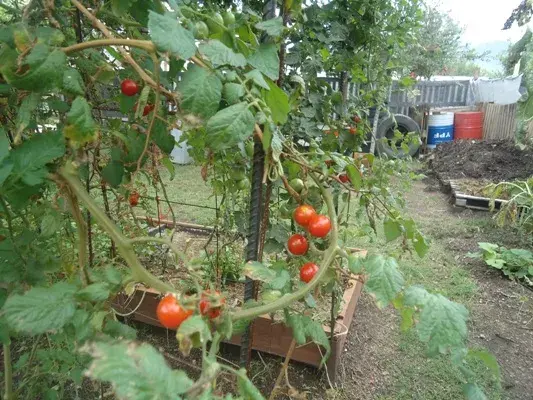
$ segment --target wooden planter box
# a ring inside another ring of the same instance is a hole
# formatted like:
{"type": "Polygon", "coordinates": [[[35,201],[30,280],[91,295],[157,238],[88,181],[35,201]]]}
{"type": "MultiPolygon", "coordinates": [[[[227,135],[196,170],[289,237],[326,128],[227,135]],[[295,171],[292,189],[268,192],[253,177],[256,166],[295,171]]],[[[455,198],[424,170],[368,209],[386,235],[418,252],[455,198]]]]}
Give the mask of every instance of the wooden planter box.
{"type": "MultiPolygon", "coordinates": [[[[292,338],[292,329],[288,327],[282,322],[272,320],[268,314],[255,319],[250,342],[252,349],[280,356],[285,356],[289,348],[292,338]]],[[[331,354],[327,362],[327,366],[330,379],[334,380],[346,339],[363,285],[358,279],[349,280],[348,286],[343,295],[343,307],[337,319],[333,344],[331,354]]],[[[113,300],[113,306],[119,313],[131,313],[130,317],[137,321],[155,326],[162,327],[157,318],[156,313],[157,304],[161,298],[161,293],[152,289],[138,288],[131,297],[125,294],[120,294],[113,300]]],[[[293,352],[292,359],[319,368],[324,350],[313,343],[297,347],[293,352]]],[[[231,339],[224,342],[239,346],[241,339],[240,335],[234,335],[231,339]]],[[[330,336],[330,326],[324,326],[325,332],[330,336]]]]}

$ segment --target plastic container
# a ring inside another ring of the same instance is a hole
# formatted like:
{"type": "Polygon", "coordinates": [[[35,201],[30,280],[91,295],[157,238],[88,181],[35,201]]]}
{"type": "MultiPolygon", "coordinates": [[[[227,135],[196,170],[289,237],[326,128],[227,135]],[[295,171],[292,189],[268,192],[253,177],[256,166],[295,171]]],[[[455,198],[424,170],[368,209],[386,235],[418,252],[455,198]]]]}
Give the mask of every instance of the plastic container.
{"type": "Polygon", "coordinates": [[[427,148],[435,148],[437,144],[445,142],[453,141],[454,137],[454,113],[444,113],[442,114],[435,114],[429,115],[428,122],[428,129],[427,148]]]}
{"type": "Polygon", "coordinates": [[[483,131],[484,113],[480,111],[473,112],[459,112],[455,114],[455,140],[475,139],[479,140],[483,138],[483,131]]]}
{"type": "Polygon", "coordinates": [[[176,142],[175,146],[170,155],[172,162],[176,164],[188,164],[192,163],[192,159],[187,152],[189,147],[186,142],[178,143],[183,132],[177,129],[172,129],[171,133],[174,137],[176,142]]]}

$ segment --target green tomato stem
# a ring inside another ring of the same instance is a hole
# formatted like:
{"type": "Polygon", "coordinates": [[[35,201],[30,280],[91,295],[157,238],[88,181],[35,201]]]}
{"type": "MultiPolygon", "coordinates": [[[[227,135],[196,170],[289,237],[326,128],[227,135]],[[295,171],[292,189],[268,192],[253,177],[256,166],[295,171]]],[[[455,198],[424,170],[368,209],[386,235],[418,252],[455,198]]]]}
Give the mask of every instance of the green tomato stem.
{"type": "Polygon", "coordinates": [[[4,366],[4,379],[5,385],[4,398],[7,400],[14,400],[13,387],[13,375],[11,357],[11,353],[10,344],[3,344],[4,366]]]}
{"type": "Polygon", "coordinates": [[[67,54],[76,52],[92,48],[112,46],[114,45],[118,46],[122,46],[135,47],[143,49],[153,54],[156,50],[155,45],[151,41],[145,40],[124,39],[120,38],[112,38],[108,39],[98,39],[85,42],[79,43],[66,47],[61,50],[67,54]]]}
{"type": "Polygon", "coordinates": [[[145,269],[140,262],[133,249],[131,241],[124,236],[115,225],[99,207],[85,189],[77,176],[74,166],[71,164],[67,164],[61,168],[59,173],[75,195],[81,200],[97,222],[115,242],[118,251],[132,271],[133,278],[163,293],[170,292],[176,292],[176,289],[171,285],[162,281],[145,269]]]}

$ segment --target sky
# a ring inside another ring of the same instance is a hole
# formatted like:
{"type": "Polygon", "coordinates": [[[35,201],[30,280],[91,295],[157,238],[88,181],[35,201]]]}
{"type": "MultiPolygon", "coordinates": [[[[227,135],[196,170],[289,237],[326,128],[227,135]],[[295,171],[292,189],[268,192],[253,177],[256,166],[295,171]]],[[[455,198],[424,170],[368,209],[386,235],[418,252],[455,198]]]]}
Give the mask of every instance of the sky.
{"type": "Polygon", "coordinates": [[[449,12],[450,16],[466,29],[463,34],[463,41],[474,45],[496,41],[508,41],[515,42],[524,34],[525,27],[520,28],[515,24],[510,30],[502,31],[503,24],[511,14],[513,9],[517,7],[521,0],[439,0],[441,11],[449,12]]]}

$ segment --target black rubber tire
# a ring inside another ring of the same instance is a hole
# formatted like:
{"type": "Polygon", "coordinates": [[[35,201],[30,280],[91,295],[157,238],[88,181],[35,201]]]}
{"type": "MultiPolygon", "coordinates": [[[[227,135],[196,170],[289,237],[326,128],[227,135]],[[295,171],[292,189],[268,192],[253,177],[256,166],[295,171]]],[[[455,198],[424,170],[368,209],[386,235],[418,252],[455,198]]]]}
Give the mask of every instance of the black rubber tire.
{"type": "Polygon", "coordinates": [[[407,156],[415,156],[418,152],[420,148],[420,141],[417,143],[410,143],[408,152],[405,152],[402,148],[395,150],[387,143],[379,139],[386,137],[392,138],[396,127],[401,133],[414,132],[419,136],[420,136],[421,131],[419,126],[416,121],[405,115],[401,114],[395,114],[381,119],[378,123],[376,135],[376,148],[379,155],[381,156],[385,155],[390,158],[403,158],[407,156]]]}

